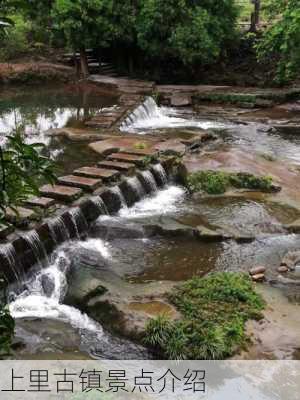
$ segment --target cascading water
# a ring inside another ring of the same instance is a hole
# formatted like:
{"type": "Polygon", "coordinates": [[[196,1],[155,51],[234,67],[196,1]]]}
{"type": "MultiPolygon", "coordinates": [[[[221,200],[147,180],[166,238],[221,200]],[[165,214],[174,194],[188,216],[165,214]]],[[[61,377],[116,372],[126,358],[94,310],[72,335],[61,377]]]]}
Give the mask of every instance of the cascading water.
{"type": "Polygon", "coordinates": [[[221,129],[234,126],[236,124],[230,123],[220,122],[213,120],[206,120],[189,118],[182,118],[182,114],[181,114],[173,108],[161,107],[158,106],[152,97],[147,97],[145,101],[134,110],[123,122],[120,127],[120,130],[126,132],[134,132],[142,134],[146,134],[149,130],[158,129],[183,128],[217,129],[221,129]]]}
{"type": "Polygon", "coordinates": [[[91,200],[95,205],[99,211],[100,216],[102,214],[108,215],[108,212],[107,208],[104,202],[100,196],[96,196],[96,197],[91,198],[91,200]]]}
{"type": "Polygon", "coordinates": [[[143,170],[140,174],[140,178],[142,181],[142,185],[143,183],[147,192],[148,193],[156,193],[158,189],[158,187],[154,177],[152,173],[148,170],[144,171],[143,170]]]}
{"type": "Polygon", "coordinates": [[[58,244],[66,241],[70,239],[70,234],[64,221],[62,217],[60,216],[50,220],[48,224],[51,234],[52,238],[56,244],[58,244]]]}
{"type": "MultiPolygon", "coordinates": [[[[9,268],[9,272],[8,270],[7,274],[11,275],[15,278],[17,282],[20,282],[20,269],[16,266],[18,266],[17,257],[16,251],[14,247],[11,243],[10,243],[3,246],[1,246],[1,250],[0,251],[1,253],[8,262],[9,268]]],[[[11,277],[7,276],[7,279],[10,280],[9,278],[11,277]]]]}
{"type": "Polygon", "coordinates": [[[131,177],[126,179],[127,184],[128,184],[136,195],[138,200],[141,200],[145,195],[146,194],[144,189],[141,183],[137,177],[135,176],[136,177],[131,177]]]}
{"type": "Polygon", "coordinates": [[[113,186],[115,187],[111,188],[111,191],[116,194],[119,199],[121,204],[121,208],[126,208],[124,209],[128,208],[125,198],[119,186],[113,186]]]}
{"type": "Polygon", "coordinates": [[[78,207],[77,207],[70,210],[69,213],[76,232],[76,236],[79,240],[81,234],[88,231],[88,224],[80,208],[78,207]]]}
{"type": "Polygon", "coordinates": [[[10,302],[9,306],[11,314],[15,318],[38,318],[55,319],[69,323],[75,328],[92,332],[96,334],[99,339],[103,333],[102,327],[94,321],[90,319],[87,315],[82,313],[74,307],[68,306],[62,303],[67,290],[67,282],[66,275],[71,263],[70,259],[62,249],[55,255],[54,260],[47,268],[41,270],[30,279],[24,283],[25,289],[20,294],[10,293],[10,302]]]}
{"type": "Polygon", "coordinates": [[[166,172],[164,168],[161,164],[156,164],[150,169],[152,169],[155,179],[156,177],[156,182],[157,180],[159,186],[163,186],[167,184],[168,180],[168,177],[166,172]]]}
{"type": "Polygon", "coordinates": [[[44,261],[47,262],[49,261],[47,252],[43,244],[40,239],[39,235],[36,231],[32,231],[25,235],[24,236],[24,240],[27,242],[31,249],[34,255],[36,260],[39,265],[42,265],[44,261]]]}

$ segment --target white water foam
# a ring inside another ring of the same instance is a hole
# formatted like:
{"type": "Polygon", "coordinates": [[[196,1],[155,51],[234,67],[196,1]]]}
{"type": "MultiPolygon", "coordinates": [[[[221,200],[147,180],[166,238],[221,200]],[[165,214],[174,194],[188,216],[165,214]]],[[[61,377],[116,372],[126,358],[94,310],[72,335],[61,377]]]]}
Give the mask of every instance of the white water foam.
{"type": "Polygon", "coordinates": [[[62,303],[67,290],[67,282],[66,275],[71,263],[65,252],[61,250],[56,255],[54,262],[49,265],[46,269],[43,269],[36,274],[30,280],[25,283],[26,289],[13,300],[9,306],[11,314],[14,318],[32,318],[55,319],[71,324],[74,328],[95,333],[98,338],[102,337],[103,333],[102,327],[86,315],[75,308],[62,303]]]}
{"type": "Polygon", "coordinates": [[[141,134],[145,134],[150,130],[168,128],[179,128],[183,127],[188,128],[194,128],[209,129],[214,128],[218,129],[227,128],[234,124],[223,123],[215,121],[205,120],[186,119],[179,116],[175,108],[162,107],[158,107],[153,98],[149,97],[144,103],[145,104],[139,106],[123,123],[120,128],[121,131],[128,132],[135,132],[141,134]]]}
{"type": "Polygon", "coordinates": [[[175,185],[173,186],[169,186],[157,192],[155,196],[146,198],[137,203],[132,207],[126,209],[122,208],[119,213],[119,216],[123,218],[136,218],[145,217],[153,215],[163,215],[174,212],[178,209],[178,202],[183,199],[186,193],[185,189],[175,185]]]}
{"type": "Polygon", "coordinates": [[[93,239],[93,238],[85,241],[79,242],[78,245],[88,250],[99,252],[102,256],[103,258],[107,259],[111,259],[111,252],[109,244],[104,241],[101,239],[93,239]]]}

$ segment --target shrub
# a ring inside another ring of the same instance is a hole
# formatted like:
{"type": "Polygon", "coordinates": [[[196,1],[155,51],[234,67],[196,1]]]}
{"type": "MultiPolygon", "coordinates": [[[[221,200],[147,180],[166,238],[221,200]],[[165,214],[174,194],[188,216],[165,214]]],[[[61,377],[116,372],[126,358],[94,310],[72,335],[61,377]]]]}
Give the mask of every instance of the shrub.
{"type": "Polygon", "coordinates": [[[204,192],[215,195],[225,193],[229,187],[234,187],[240,189],[248,189],[264,191],[271,191],[273,187],[272,181],[272,177],[261,177],[255,176],[251,174],[245,173],[229,173],[217,171],[201,171],[194,173],[190,174],[187,179],[187,185],[190,191],[193,192],[203,191],[204,192]]]}
{"type": "Polygon", "coordinates": [[[14,26],[13,26],[7,30],[7,34],[1,36],[0,45],[0,61],[9,61],[15,58],[23,55],[29,50],[29,46],[27,38],[27,35],[29,31],[29,24],[25,22],[23,18],[17,15],[13,17],[14,26]]]}

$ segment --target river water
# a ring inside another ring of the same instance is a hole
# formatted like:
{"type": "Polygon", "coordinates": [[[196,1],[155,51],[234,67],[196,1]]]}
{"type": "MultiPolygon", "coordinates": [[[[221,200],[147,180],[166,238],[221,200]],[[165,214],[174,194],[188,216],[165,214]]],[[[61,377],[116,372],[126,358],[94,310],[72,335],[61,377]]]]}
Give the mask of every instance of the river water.
{"type": "MultiPolygon", "coordinates": [[[[211,271],[246,271],[254,265],[266,265],[271,279],[276,278],[278,264],[286,252],[300,249],[300,235],[287,234],[283,226],[300,218],[300,208],[277,203],[263,196],[242,196],[200,197],[188,195],[184,188],[169,182],[164,188],[155,188],[155,193],[146,196],[132,207],[124,205],[117,216],[103,216],[98,219],[84,241],[79,239],[65,244],[52,255],[46,268],[36,268],[20,285],[12,287],[10,293],[10,309],[17,322],[16,327],[17,347],[16,358],[143,358],[152,356],[144,348],[115,333],[110,333],[108,322],[95,317],[98,313],[82,307],[73,299],[78,299],[78,292],[88,294],[91,289],[102,285],[113,288],[126,301],[132,299],[132,292],[142,293],[147,290],[147,285],[158,285],[162,288],[195,276],[202,276],[211,271]],[[238,242],[234,240],[204,242],[190,236],[188,230],[200,226],[211,228],[217,226],[239,235],[253,237],[252,241],[238,242]],[[155,226],[166,232],[181,228],[183,235],[148,234],[155,226]]],[[[140,109],[133,119],[121,127],[124,135],[130,133],[164,135],[179,137],[186,131],[193,135],[211,128],[219,138],[214,148],[236,148],[274,158],[279,162],[285,162],[287,167],[300,165],[300,142],[297,133],[285,134],[269,129],[273,123],[250,121],[246,124],[222,117],[208,118],[194,111],[158,107],[151,99],[146,113],[140,109]]],[[[114,106],[116,99],[110,98],[92,97],[88,106],[82,107],[82,93],[67,94],[62,105],[60,97],[62,90],[36,91],[36,97],[29,94],[6,96],[0,107],[0,132],[5,143],[4,136],[12,132],[16,121],[22,121],[28,142],[42,141],[65,173],[84,162],[85,166],[95,160],[95,155],[82,143],[79,151],[70,142],[54,141],[45,135],[46,130],[71,124],[80,126],[81,116],[101,108],[114,106]]],[[[289,311],[292,315],[298,311],[298,296],[294,296],[289,311]]],[[[288,351],[289,357],[297,357],[297,342],[293,352],[288,351]]],[[[287,289],[279,286],[281,293],[286,297],[287,289]]],[[[280,357],[288,356],[283,350],[280,357]]]]}

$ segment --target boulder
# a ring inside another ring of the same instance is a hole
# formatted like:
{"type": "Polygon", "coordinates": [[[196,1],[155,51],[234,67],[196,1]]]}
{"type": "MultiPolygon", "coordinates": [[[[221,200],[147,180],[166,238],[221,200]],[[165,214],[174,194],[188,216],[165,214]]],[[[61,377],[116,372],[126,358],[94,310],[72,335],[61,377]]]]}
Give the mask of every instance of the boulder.
{"type": "Polygon", "coordinates": [[[263,266],[257,266],[255,267],[254,267],[249,270],[249,274],[252,276],[256,276],[262,274],[264,274],[266,270],[267,269],[263,266]]]}
{"type": "Polygon", "coordinates": [[[265,275],[262,273],[258,274],[256,274],[251,276],[252,280],[255,282],[261,282],[265,280],[265,275]]]}
{"type": "Polygon", "coordinates": [[[289,271],[288,267],[281,265],[283,266],[278,267],[277,271],[280,273],[285,273],[289,271]]]}
{"type": "Polygon", "coordinates": [[[293,252],[288,252],[283,258],[281,262],[281,266],[285,266],[286,267],[290,270],[294,270],[296,265],[300,264],[300,251],[291,251],[293,252]]]}

